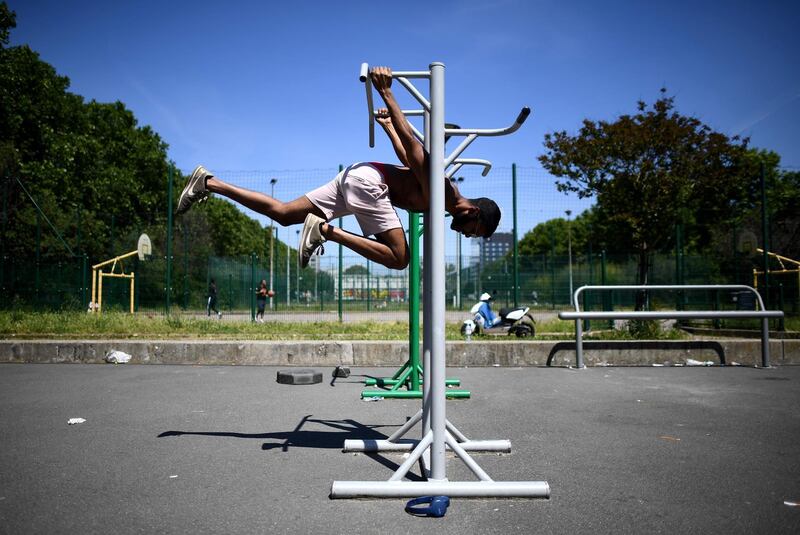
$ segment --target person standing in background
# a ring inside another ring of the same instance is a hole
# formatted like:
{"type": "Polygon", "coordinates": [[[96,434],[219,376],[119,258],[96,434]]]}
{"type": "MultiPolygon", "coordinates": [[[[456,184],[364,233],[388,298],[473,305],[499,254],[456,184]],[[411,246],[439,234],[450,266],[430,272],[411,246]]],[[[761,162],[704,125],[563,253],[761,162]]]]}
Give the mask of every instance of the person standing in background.
{"type": "Polygon", "coordinates": [[[221,312],[218,311],[217,306],[217,288],[216,284],[215,279],[212,278],[209,285],[208,290],[207,312],[207,316],[210,317],[212,309],[216,313],[219,319],[221,319],[221,312]]]}
{"type": "Polygon", "coordinates": [[[258,290],[256,291],[257,297],[257,307],[256,322],[264,323],[264,313],[266,305],[267,297],[268,293],[266,280],[262,279],[259,286],[258,290]]]}

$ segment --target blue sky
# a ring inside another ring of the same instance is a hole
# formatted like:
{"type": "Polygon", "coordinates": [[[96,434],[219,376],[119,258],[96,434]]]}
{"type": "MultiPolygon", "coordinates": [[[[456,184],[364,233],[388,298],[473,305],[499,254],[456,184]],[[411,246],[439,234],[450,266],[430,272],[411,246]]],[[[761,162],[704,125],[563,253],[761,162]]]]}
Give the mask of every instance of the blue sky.
{"type": "MultiPolygon", "coordinates": [[[[388,65],[401,70],[424,70],[432,60],[446,64],[446,119],[466,127],[490,128],[509,125],[524,104],[534,109],[525,127],[510,137],[477,140],[464,156],[490,159],[496,167],[536,166],[544,134],[556,130],[577,131],[583,118],[612,120],[620,114],[633,112],[639,98],[652,103],[663,85],[675,96],[679,112],[697,117],[724,134],[750,136],[752,146],[778,151],[785,166],[800,167],[800,72],[798,68],[800,1],[644,1],[490,0],[378,2],[257,1],[98,1],[10,0],[9,5],[17,14],[17,27],[12,33],[12,44],[27,43],[72,82],[71,90],[89,99],[124,102],[143,124],[151,125],[169,145],[169,157],[185,172],[201,162],[212,169],[239,170],[320,169],[362,160],[396,161],[389,145],[380,138],[375,149],[368,148],[364,91],[357,78],[360,62],[388,65]]],[[[284,197],[302,195],[305,180],[293,185],[282,183],[284,197]]],[[[552,179],[541,186],[552,191],[552,179]]]]}

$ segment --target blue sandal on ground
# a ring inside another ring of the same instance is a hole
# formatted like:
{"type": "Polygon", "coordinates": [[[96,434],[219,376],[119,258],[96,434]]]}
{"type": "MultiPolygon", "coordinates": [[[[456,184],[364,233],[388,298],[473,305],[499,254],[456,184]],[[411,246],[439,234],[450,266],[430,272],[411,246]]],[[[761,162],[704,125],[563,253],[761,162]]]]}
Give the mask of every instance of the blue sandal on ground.
{"type": "Polygon", "coordinates": [[[444,517],[450,502],[449,496],[425,496],[413,499],[408,502],[405,507],[405,511],[410,514],[417,516],[440,517],[444,517]]]}

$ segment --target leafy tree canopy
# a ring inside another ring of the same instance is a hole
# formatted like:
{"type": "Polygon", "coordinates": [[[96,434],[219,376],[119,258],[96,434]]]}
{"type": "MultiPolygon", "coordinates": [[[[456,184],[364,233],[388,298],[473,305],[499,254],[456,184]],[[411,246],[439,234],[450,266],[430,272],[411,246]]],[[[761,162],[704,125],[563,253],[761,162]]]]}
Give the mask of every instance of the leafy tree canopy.
{"type": "Polygon", "coordinates": [[[359,264],[355,264],[348,267],[343,271],[344,274],[349,275],[365,275],[368,273],[368,269],[364,266],[359,264]]]}
{"type": "Polygon", "coordinates": [[[7,3],[4,1],[0,3],[0,48],[8,44],[11,29],[16,27],[16,14],[9,10],[7,3]]]}
{"type": "MultiPolygon", "coordinates": [[[[89,255],[91,262],[134,249],[139,232],[146,232],[152,237],[155,250],[165,252],[169,166],[166,143],[148,126],[140,126],[133,113],[122,102],[98,103],[69,92],[70,82],[26,45],[7,47],[10,30],[16,26],[15,15],[3,1],[0,5],[0,175],[6,210],[3,226],[3,255],[26,258],[36,250],[37,225],[41,227],[41,253],[67,254],[69,249],[89,255]],[[56,232],[44,221],[45,216],[56,232]]],[[[246,216],[229,203],[213,199],[206,206],[174,221],[178,233],[188,233],[196,253],[223,255],[263,254],[266,234],[258,222],[246,216]]],[[[175,174],[173,198],[177,199],[186,178],[175,174]]]]}
{"type": "Polygon", "coordinates": [[[580,215],[571,221],[564,218],[556,218],[538,224],[523,236],[519,243],[519,256],[535,256],[545,254],[567,255],[569,242],[571,233],[571,243],[573,251],[583,250],[587,242],[587,226],[588,212],[580,215]]]}
{"type": "Polygon", "coordinates": [[[543,166],[557,178],[559,191],[575,193],[580,197],[596,197],[598,210],[611,221],[619,223],[630,229],[630,242],[640,255],[639,282],[646,283],[648,254],[668,244],[676,222],[688,220],[704,225],[731,218],[735,208],[735,200],[746,196],[746,184],[754,171],[747,157],[747,141],[716,132],[696,118],[684,116],[675,111],[674,97],[667,96],[663,88],[661,97],[650,106],[640,100],[636,115],[622,115],[613,122],[585,120],[577,135],[570,135],[565,131],[546,134],[544,142],[546,152],[538,158],[543,166]]]}

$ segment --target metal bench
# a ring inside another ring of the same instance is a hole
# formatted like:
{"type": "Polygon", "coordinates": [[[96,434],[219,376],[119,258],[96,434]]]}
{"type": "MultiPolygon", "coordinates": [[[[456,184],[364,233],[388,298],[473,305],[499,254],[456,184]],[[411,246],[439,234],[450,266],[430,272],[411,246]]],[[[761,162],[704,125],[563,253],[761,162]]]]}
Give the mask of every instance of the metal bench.
{"type": "Polygon", "coordinates": [[[762,367],[770,367],[769,342],[769,319],[781,319],[784,315],[783,311],[765,310],[762,298],[754,288],[744,285],[611,285],[609,286],[583,286],[575,290],[573,297],[574,311],[562,311],[557,316],[563,320],[574,320],[576,336],[576,367],[581,368],[585,367],[583,359],[583,320],[641,319],[646,320],[675,319],[715,319],[738,318],[761,318],[762,367]],[[589,290],[593,291],[634,290],[731,290],[748,291],[754,294],[758,306],[756,310],[749,311],[709,310],[687,311],[670,310],[648,311],[581,311],[580,306],[580,294],[589,290]]]}

